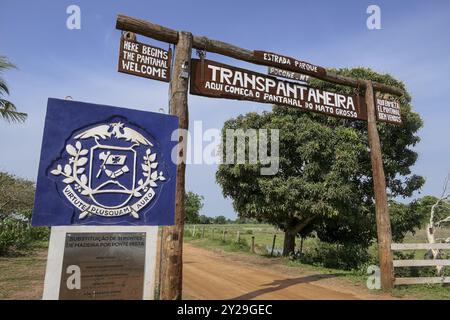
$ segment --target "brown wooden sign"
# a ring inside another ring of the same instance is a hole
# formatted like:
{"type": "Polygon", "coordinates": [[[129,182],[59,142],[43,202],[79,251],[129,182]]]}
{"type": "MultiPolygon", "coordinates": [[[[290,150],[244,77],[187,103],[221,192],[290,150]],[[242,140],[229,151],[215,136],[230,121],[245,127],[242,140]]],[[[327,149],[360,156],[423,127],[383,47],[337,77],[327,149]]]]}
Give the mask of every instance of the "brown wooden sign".
{"type": "Polygon", "coordinates": [[[268,74],[273,76],[286,78],[289,79],[303,82],[307,82],[309,78],[309,76],[296,72],[280,69],[275,67],[268,67],[268,74]]]}
{"type": "Polygon", "coordinates": [[[400,110],[400,106],[398,102],[384,99],[376,98],[376,110],[377,120],[379,121],[391,123],[396,124],[401,124],[402,122],[400,110]]]}
{"type": "Polygon", "coordinates": [[[341,94],[322,90],[310,87],[299,83],[284,81],[270,76],[208,60],[203,61],[196,59],[192,59],[191,68],[191,78],[190,93],[195,95],[253,101],[272,104],[292,106],[305,110],[327,114],[332,116],[363,120],[367,120],[367,112],[364,97],[341,94]]]}
{"type": "Polygon", "coordinates": [[[170,81],[171,50],[169,51],[146,44],[140,43],[141,42],[127,40],[122,37],[120,43],[120,47],[118,69],[119,72],[125,73],[147,78],[168,82],[170,81]]]}
{"type": "Polygon", "coordinates": [[[281,55],[274,53],[262,51],[253,51],[253,55],[255,60],[264,64],[290,71],[297,72],[305,74],[312,76],[322,76],[326,74],[326,70],[322,67],[315,65],[289,57],[281,55]]]}

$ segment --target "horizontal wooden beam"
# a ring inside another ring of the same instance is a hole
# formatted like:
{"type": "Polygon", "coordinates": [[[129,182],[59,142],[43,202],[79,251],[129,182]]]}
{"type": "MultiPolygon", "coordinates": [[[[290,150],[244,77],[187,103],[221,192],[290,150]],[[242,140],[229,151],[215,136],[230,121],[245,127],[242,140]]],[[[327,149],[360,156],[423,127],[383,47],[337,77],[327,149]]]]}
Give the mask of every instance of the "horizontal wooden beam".
{"type": "Polygon", "coordinates": [[[450,250],[450,243],[393,243],[390,248],[394,251],[409,250],[432,250],[430,249],[437,250],[450,250]]]}
{"type": "MultiPolygon", "coordinates": [[[[116,29],[129,31],[161,41],[170,43],[177,44],[178,40],[178,31],[158,25],[144,20],[138,19],[123,15],[118,15],[116,23],[116,29]]],[[[263,61],[255,59],[254,52],[237,46],[220,41],[210,39],[206,37],[193,35],[193,42],[192,47],[197,49],[220,54],[231,57],[236,59],[267,66],[277,66],[269,61],[263,61]]],[[[343,76],[327,70],[323,75],[310,75],[322,80],[347,86],[365,88],[367,83],[361,79],[359,79],[343,76]]],[[[375,91],[387,93],[399,96],[406,94],[402,89],[373,81],[373,87],[375,91]]],[[[293,66],[285,66],[284,70],[297,72],[300,71],[293,66]]]]}
{"type": "Polygon", "coordinates": [[[400,285],[419,284],[435,284],[450,283],[450,277],[407,277],[405,278],[396,278],[394,284],[395,285],[400,285]]]}
{"type": "Polygon", "coordinates": [[[429,259],[427,260],[394,260],[393,263],[394,267],[414,267],[433,266],[450,266],[450,260],[433,259],[429,259]]]}

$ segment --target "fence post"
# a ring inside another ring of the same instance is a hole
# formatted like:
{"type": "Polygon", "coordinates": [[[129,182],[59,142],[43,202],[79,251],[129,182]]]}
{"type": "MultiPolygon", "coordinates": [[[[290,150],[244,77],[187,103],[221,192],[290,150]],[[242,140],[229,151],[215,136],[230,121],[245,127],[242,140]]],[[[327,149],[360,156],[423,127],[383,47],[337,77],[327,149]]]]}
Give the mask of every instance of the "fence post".
{"type": "Polygon", "coordinates": [[[192,237],[195,238],[196,229],[196,225],[194,225],[193,228],[192,237]]]}
{"type": "Polygon", "coordinates": [[[204,238],[205,231],[205,227],[203,225],[202,232],[202,238],[204,238]]]}
{"type": "Polygon", "coordinates": [[[239,245],[240,241],[240,231],[237,231],[237,242],[239,245]]]}
{"type": "Polygon", "coordinates": [[[223,229],[222,241],[225,242],[225,237],[226,229],[223,229]]]}
{"type": "Polygon", "coordinates": [[[304,239],[305,238],[301,237],[300,250],[300,257],[302,255],[303,251],[303,243],[304,239]]]}
{"type": "Polygon", "coordinates": [[[275,245],[276,238],[276,234],[274,234],[272,247],[270,256],[272,257],[273,255],[273,253],[275,245]]]}
{"type": "Polygon", "coordinates": [[[251,252],[254,253],[255,253],[255,236],[252,236],[251,248],[251,252]]]}

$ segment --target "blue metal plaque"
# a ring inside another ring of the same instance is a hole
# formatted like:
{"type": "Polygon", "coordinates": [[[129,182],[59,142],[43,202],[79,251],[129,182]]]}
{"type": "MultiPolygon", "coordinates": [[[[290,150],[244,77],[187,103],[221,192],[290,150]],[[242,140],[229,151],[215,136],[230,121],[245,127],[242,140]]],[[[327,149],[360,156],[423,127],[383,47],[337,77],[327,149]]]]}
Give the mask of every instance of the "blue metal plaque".
{"type": "Polygon", "coordinates": [[[32,222],[33,226],[76,225],[170,225],[174,223],[176,165],[171,159],[171,153],[177,142],[171,140],[171,135],[178,127],[178,118],[170,115],[59,99],[49,99],[47,108],[32,222]]]}

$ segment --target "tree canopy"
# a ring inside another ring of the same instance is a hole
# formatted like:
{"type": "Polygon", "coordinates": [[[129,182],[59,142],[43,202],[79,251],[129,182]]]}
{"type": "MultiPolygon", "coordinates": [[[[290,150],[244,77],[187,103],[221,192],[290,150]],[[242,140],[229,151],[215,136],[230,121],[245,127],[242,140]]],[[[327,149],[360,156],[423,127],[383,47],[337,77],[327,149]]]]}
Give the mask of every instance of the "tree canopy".
{"type": "Polygon", "coordinates": [[[0,214],[7,216],[13,214],[13,213],[26,215],[27,217],[31,216],[34,201],[35,187],[35,183],[31,181],[17,177],[7,172],[0,172],[0,214]]]}
{"type": "MultiPolygon", "coordinates": [[[[241,217],[253,218],[275,225],[286,232],[285,241],[285,252],[291,252],[295,243],[295,236],[300,233],[304,234],[315,230],[322,239],[330,241],[358,241],[363,245],[368,245],[375,237],[375,223],[372,172],[368,143],[366,122],[332,117],[283,106],[274,106],[272,112],[249,113],[227,121],[224,125],[222,132],[225,140],[226,129],[279,129],[279,172],[272,176],[260,176],[261,163],[253,164],[221,164],[216,174],[216,180],[222,187],[224,196],[232,198],[234,208],[241,217]]],[[[413,174],[411,168],[417,160],[417,153],[412,149],[420,139],[417,134],[422,125],[422,121],[417,113],[412,111],[410,95],[400,97],[401,110],[403,125],[397,125],[378,123],[386,181],[390,197],[409,197],[424,184],[423,177],[413,174]]],[[[377,81],[405,89],[404,84],[388,75],[381,75],[365,68],[334,70],[338,74],[377,81]]],[[[315,80],[310,85],[330,91],[355,95],[355,89],[315,80]]]]}
{"type": "Polygon", "coordinates": [[[188,223],[200,223],[200,211],[203,207],[203,203],[204,197],[193,192],[189,191],[185,194],[185,222],[188,223]]]}

